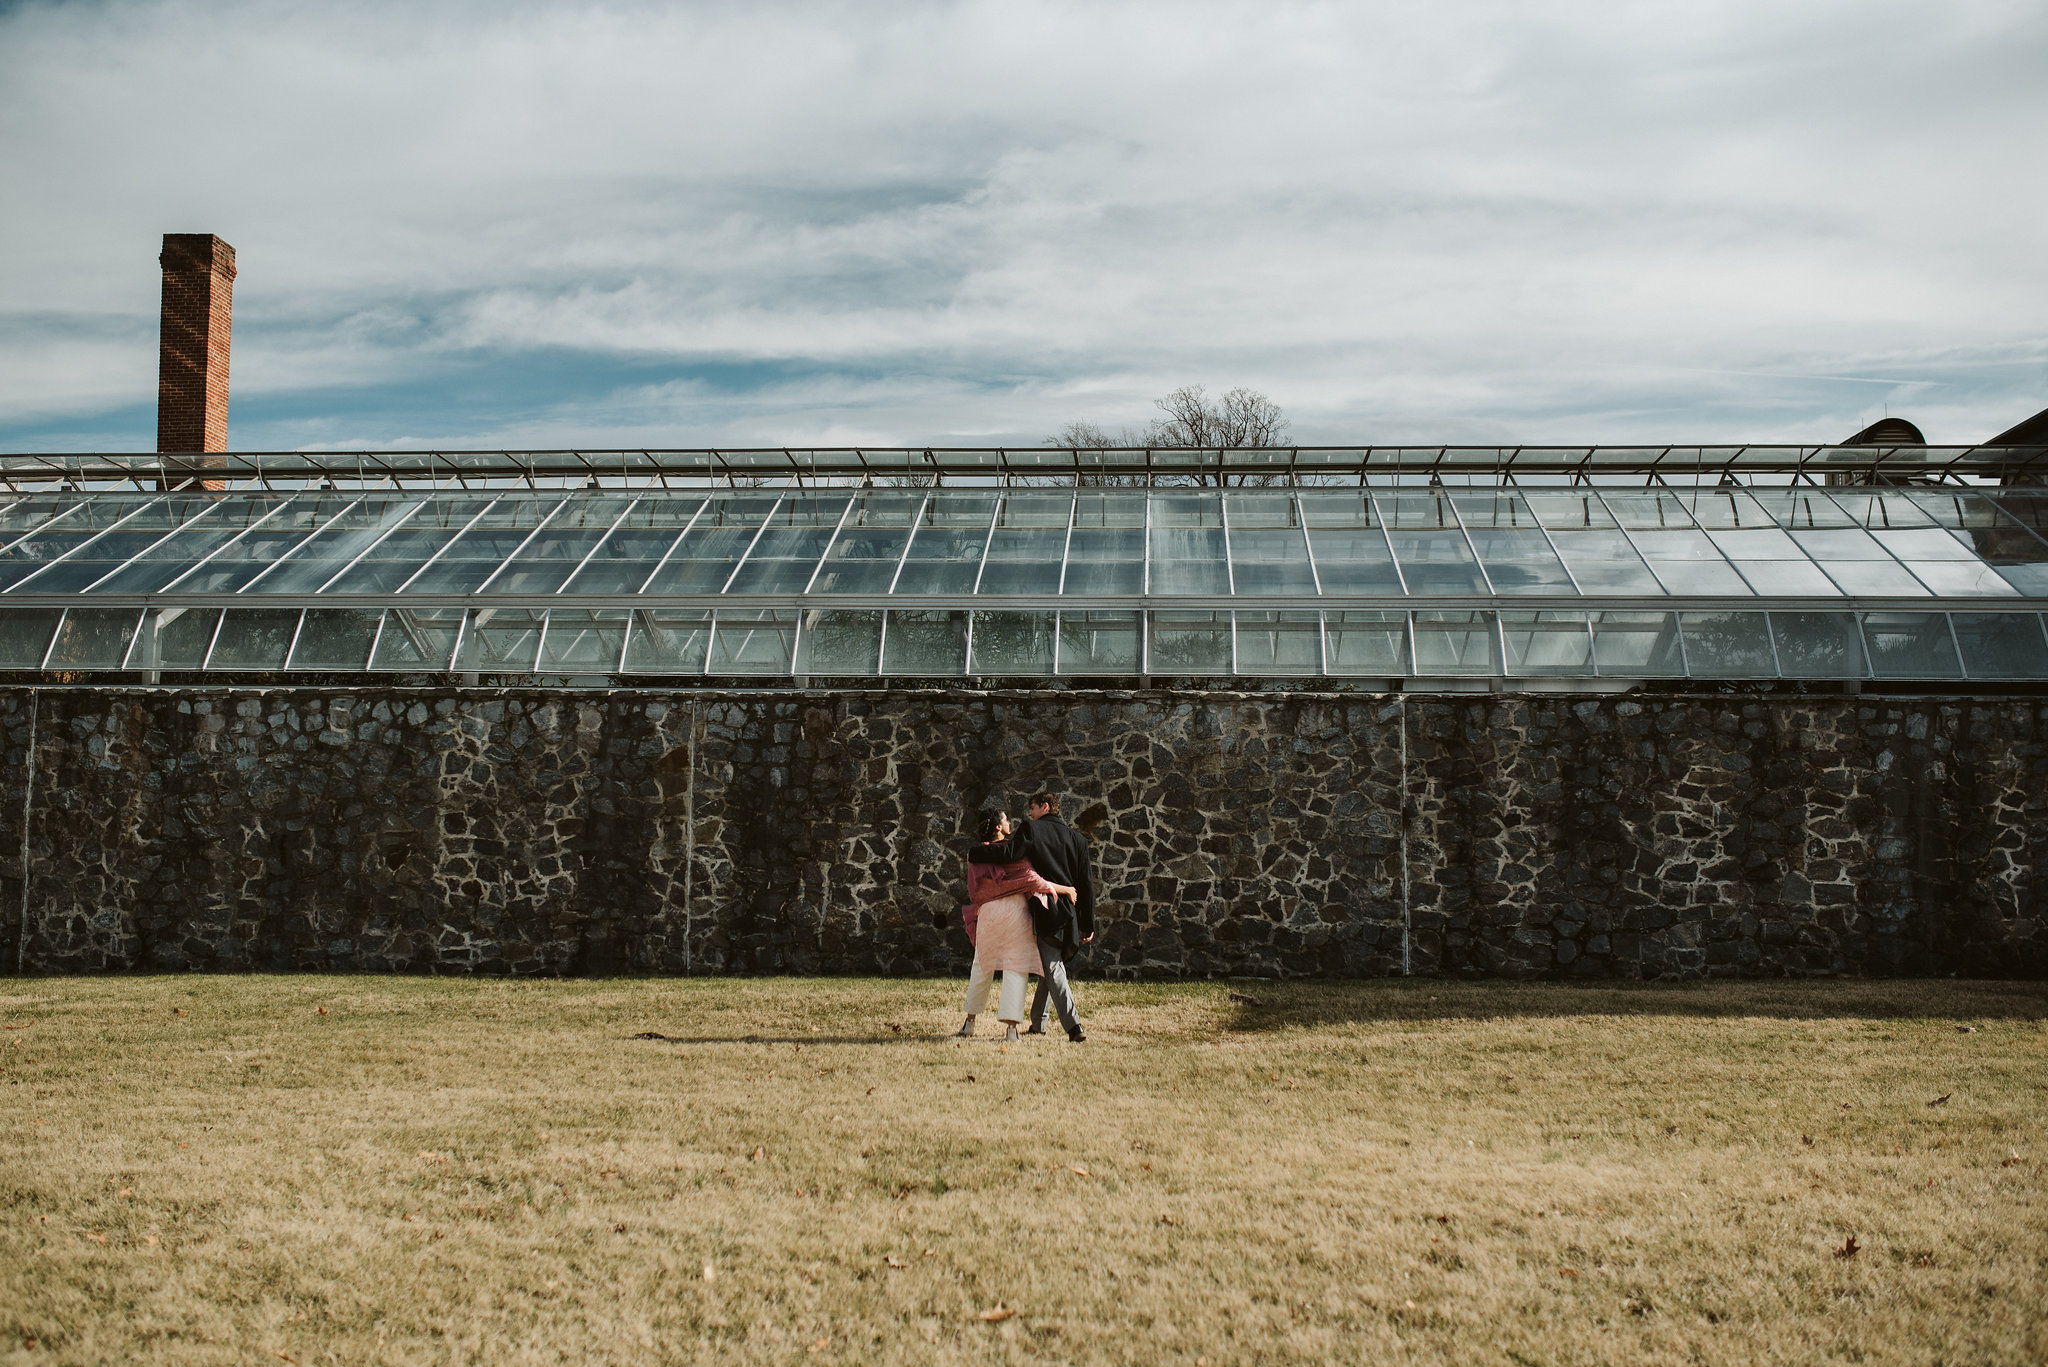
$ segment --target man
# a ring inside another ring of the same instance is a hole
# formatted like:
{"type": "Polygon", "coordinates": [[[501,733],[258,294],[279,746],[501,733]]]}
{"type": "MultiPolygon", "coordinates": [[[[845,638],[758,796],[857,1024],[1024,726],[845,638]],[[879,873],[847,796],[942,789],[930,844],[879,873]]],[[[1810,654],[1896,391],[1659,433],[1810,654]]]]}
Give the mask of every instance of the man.
{"type": "Polygon", "coordinates": [[[1075,1007],[1065,965],[1082,944],[1091,943],[1095,933],[1094,900],[1086,839],[1058,819],[1058,797],[1048,792],[1038,792],[1029,799],[1026,816],[1007,841],[974,848],[969,857],[973,862],[1002,864],[1027,857],[1043,879],[1074,887],[1077,897],[1031,898],[1034,929],[1044,972],[1031,1012],[1031,1034],[1043,1034],[1047,994],[1072,1042],[1084,1042],[1086,1038],[1075,1007]]]}

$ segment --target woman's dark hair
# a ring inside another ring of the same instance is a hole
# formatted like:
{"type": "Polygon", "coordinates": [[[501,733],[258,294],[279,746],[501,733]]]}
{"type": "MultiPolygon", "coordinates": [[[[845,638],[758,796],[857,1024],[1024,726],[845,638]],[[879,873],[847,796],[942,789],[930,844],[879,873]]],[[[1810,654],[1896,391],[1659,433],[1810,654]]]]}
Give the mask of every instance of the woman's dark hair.
{"type": "Polygon", "coordinates": [[[983,843],[990,843],[997,840],[1000,826],[1007,818],[1007,813],[999,809],[991,809],[979,813],[977,825],[978,839],[983,843]]]}

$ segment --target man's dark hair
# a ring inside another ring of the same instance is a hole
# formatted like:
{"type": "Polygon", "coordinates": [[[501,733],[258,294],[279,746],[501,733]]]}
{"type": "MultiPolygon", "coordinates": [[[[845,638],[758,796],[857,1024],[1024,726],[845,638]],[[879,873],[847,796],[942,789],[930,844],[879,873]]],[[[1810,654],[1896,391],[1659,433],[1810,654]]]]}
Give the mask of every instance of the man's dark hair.
{"type": "Polygon", "coordinates": [[[1049,810],[1050,814],[1055,815],[1059,814],[1059,797],[1053,793],[1041,791],[1033,794],[1029,800],[1029,805],[1045,805],[1049,810]]]}

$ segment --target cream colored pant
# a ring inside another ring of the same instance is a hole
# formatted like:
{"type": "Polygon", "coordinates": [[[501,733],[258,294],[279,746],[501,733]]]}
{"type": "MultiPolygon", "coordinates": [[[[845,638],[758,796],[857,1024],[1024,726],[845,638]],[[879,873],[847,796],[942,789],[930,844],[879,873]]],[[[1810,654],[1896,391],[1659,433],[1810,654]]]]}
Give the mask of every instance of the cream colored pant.
{"type": "MultiPolygon", "coordinates": [[[[1026,991],[1028,974],[1014,970],[1005,970],[999,996],[997,1019],[1006,1023],[1021,1023],[1025,1018],[1026,991]]],[[[967,1015],[979,1015],[986,1005],[993,982],[994,968],[984,965],[978,957],[973,967],[967,992],[965,1010],[967,1015]]]]}

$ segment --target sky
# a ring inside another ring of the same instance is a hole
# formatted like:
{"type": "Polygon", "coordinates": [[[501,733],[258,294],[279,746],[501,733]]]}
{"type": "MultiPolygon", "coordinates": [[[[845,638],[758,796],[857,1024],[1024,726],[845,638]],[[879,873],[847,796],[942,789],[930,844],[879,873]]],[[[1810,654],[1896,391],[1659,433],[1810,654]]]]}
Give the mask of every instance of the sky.
{"type": "Polygon", "coordinates": [[[12,3],[0,0],[0,451],[151,450],[161,233],[217,232],[237,249],[230,449],[1035,445],[1070,421],[1140,429],[1175,386],[1253,387],[1282,405],[1301,444],[1833,442],[1887,413],[1914,419],[1934,443],[1978,442],[2048,405],[2048,7],[2041,0],[1405,3],[908,2],[438,4],[12,3]]]}

